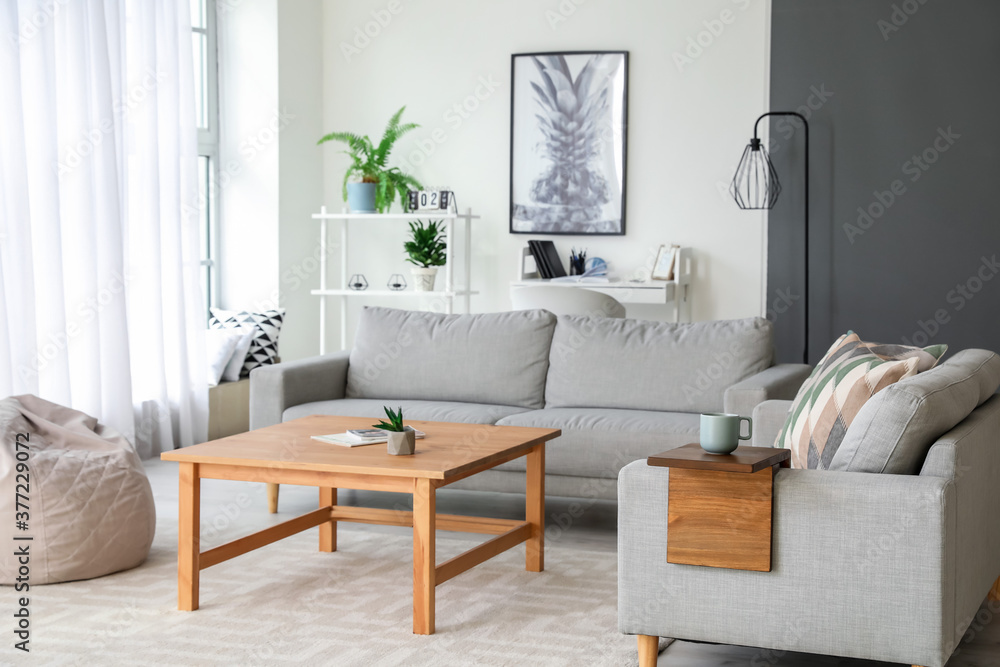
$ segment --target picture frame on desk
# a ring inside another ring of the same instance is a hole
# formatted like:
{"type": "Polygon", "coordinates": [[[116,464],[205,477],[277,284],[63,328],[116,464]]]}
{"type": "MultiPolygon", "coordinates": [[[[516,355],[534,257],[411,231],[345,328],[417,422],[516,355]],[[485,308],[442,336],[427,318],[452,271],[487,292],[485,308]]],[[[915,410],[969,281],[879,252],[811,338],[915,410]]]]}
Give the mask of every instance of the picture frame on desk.
{"type": "Polygon", "coordinates": [[[674,279],[676,261],[680,248],[675,245],[664,244],[659,247],[650,277],[654,280],[670,281],[674,279]]]}

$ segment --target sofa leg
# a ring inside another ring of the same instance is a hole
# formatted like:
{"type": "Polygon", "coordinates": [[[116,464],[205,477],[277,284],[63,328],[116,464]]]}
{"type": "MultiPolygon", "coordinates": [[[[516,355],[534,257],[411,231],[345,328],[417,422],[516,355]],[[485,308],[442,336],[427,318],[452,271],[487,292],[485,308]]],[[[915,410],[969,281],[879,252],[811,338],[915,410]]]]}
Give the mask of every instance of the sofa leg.
{"type": "Polygon", "coordinates": [[[655,667],[657,663],[659,637],[644,635],[637,635],[638,647],[639,667],[655,667]]]}
{"type": "Polygon", "coordinates": [[[269,513],[277,513],[278,509],[279,488],[279,484],[275,483],[266,483],[267,491],[267,500],[269,513]]]}

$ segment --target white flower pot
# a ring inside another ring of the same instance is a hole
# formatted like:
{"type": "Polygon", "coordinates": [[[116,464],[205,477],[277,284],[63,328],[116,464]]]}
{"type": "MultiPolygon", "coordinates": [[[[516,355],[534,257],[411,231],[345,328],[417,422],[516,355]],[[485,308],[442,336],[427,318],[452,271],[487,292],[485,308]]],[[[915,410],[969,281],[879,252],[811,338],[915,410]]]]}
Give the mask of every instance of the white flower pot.
{"type": "Polygon", "coordinates": [[[423,292],[434,291],[436,276],[438,271],[438,267],[429,267],[425,268],[419,267],[412,267],[411,270],[414,280],[414,290],[423,292]]]}

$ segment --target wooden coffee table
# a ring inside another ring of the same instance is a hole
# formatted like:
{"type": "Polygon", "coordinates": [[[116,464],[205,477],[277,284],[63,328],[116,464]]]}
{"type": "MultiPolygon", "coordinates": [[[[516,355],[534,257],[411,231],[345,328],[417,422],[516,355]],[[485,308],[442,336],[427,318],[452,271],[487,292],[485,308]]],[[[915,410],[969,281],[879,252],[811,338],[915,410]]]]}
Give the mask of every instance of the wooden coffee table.
{"type": "Polygon", "coordinates": [[[316,442],[309,436],[369,427],[374,420],[367,418],[312,416],[162,454],[161,459],[180,463],[178,583],[178,609],[192,611],[199,607],[199,571],[319,525],[319,551],[336,552],[338,521],[413,527],[413,633],[433,635],[435,627],[435,586],[525,541],[527,571],[542,572],[544,564],[544,500],[545,442],[562,434],[556,429],[413,421],[406,422],[428,434],[418,442],[414,456],[389,456],[384,443],[350,448],[316,442]],[[201,478],[318,486],[320,509],[206,551],[200,551],[200,482],[201,478]],[[521,456],[527,457],[525,521],[436,514],[436,489],[521,456]],[[336,505],[338,488],[412,493],[413,512],[336,505]],[[435,529],[496,535],[490,540],[438,565],[435,556],[435,529]]]}

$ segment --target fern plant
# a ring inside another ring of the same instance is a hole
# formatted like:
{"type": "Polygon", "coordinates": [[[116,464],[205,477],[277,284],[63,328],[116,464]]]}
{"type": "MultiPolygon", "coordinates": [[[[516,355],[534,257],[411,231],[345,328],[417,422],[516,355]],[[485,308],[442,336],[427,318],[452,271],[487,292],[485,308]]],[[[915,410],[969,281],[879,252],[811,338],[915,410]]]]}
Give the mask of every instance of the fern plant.
{"type": "Polygon", "coordinates": [[[401,205],[406,209],[406,197],[408,189],[419,190],[423,187],[414,177],[404,173],[397,167],[387,167],[388,160],[395,142],[401,137],[419,126],[415,123],[401,123],[400,119],[405,109],[405,105],[392,116],[387,125],[382,138],[376,147],[369,137],[347,132],[336,132],[325,135],[316,143],[321,144],[330,141],[339,141],[347,144],[348,148],[342,151],[351,158],[352,163],[345,173],[342,186],[343,199],[347,201],[347,184],[352,177],[358,177],[362,183],[376,183],[376,210],[380,213],[386,213],[398,195],[401,205]]]}
{"type": "Polygon", "coordinates": [[[407,261],[423,268],[442,266],[446,263],[446,251],[447,245],[444,239],[444,231],[443,220],[429,221],[426,226],[420,221],[410,221],[409,226],[412,239],[404,244],[404,250],[409,256],[407,261]]]}
{"type": "Polygon", "coordinates": [[[403,432],[405,429],[403,422],[402,411],[401,406],[395,411],[388,407],[384,406],[384,410],[389,420],[388,422],[382,420],[377,424],[373,425],[373,428],[380,429],[391,432],[403,432]]]}

